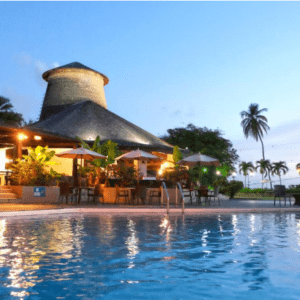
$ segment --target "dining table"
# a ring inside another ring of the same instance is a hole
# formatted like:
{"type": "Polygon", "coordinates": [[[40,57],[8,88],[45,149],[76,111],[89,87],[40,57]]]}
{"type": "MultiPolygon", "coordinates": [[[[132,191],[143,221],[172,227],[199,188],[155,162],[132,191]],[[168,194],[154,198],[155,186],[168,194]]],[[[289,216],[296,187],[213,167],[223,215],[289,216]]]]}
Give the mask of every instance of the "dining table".
{"type": "Polygon", "coordinates": [[[86,190],[87,191],[93,190],[96,188],[92,187],[73,187],[73,190],[75,190],[75,194],[79,195],[78,196],[78,199],[77,204],[80,204],[81,202],[81,200],[82,192],[86,190]],[[78,194],[77,192],[78,190],[78,194]]]}

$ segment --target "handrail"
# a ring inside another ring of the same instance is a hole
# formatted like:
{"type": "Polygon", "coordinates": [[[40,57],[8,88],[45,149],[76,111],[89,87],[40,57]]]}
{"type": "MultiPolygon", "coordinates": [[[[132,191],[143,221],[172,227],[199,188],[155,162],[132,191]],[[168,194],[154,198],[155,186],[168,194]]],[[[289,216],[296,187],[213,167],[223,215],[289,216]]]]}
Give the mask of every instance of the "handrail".
{"type": "MultiPolygon", "coordinates": [[[[178,182],[177,183],[176,188],[178,187],[181,194],[182,202],[182,213],[184,213],[184,205],[185,199],[182,188],[181,184],[178,182]]],[[[176,206],[177,204],[177,190],[176,192],[176,206]]]]}
{"type": "MultiPolygon", "coordinates": [[[[164,191],[165,191],[167,198],[167,214],[169,214],[169,200],[170,202],[169,194],[167,189],[166,184],[165,182],[162,182],[163,191],[164,191]]],[[[162,200],[163,198],[163,193],[162,191],[162,200]]]]}

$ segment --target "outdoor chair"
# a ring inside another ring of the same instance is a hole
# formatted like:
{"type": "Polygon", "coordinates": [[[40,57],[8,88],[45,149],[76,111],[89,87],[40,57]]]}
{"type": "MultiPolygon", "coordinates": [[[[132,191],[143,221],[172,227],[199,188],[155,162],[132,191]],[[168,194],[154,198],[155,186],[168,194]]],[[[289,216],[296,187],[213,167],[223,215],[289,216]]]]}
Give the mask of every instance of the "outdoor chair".
{"type": "Polygon", "coordinates": [[[200,187],[200,189],[198,191],[198,204],[202,205],[201,204],[201,198],[204,197],[205,205],[210,205],[211,203],[210,198],[208,193],[208,189],[206,187],[204,188],[205,187],[200,187]]]}
{"type": "Polygon", "coordinates": [[[77,194],[72,192],[70,184],[66,182],[61,182],[59,183],[60,191],[58,202],[59,204],[62,203],[63,203],[63,198],[67,199],[66,200],[66,204],[68,204],[68,200],[71,195],[71,203],[73,202],[74,198],[76,195],[77,194]]]}
{"type": "Polygon", "coordinates": [[[216,204],[217,200],[220,206],[219,188],[220,187],[217,187],[213,190],[215,191],[209,191],[208,193],[208,197],[210,202],[210,204],[212,199],[214,200],[214,204],[216,204]]]}
{"type": "Polygon", "coordinates": [[[100,184],[99,184],[95,185],[95,186],[94,190],[88,190],[88,203],[90,198],[91,198],[93,199],[93,203],[96,203],[96,199],[97,197],[100,201],[101,204],[101,197],[102,199],[102,204],[104,204],[103,190],[101,189],[100,184]]]}
{"type": "Polygon", "coordinates": [[[152,205],[153,199],[155,199],[156,197],[159,206],[161,199],[161,191],[159,190],[152,190],[151,192],[150,190],[149,200],[149,204],[152,205]]]}
{"type": "Polygon", "coordinates": [[[287,195],[285,186],[281,185],[274,185],[274,207],[276,203],[276,199],[277,197],[280,205],[281,207],[281,199],[284,198],[285,203],[285,207],[286,205],[287,198],[288,198],[290,202],[290,207],[291,205],[291,195],[288,194],[287,195]]]}
{"type": "Polygon", "coordinates": [[[129,199],[129,190],[123,190],[118,187],[116,189],[116,197],[115,204],[119,204],[120,203],[120,199],[124,199],[126,205],[127,203],[128,205],[129,199]]]}
{"type": "Polygon", "coordinates": [[[189,198],[190,200],[190,204],[192,205],[193,203],[192,190],[184,188],[182,191],[183,193],[184,199],[185,199],[189,198]]]}

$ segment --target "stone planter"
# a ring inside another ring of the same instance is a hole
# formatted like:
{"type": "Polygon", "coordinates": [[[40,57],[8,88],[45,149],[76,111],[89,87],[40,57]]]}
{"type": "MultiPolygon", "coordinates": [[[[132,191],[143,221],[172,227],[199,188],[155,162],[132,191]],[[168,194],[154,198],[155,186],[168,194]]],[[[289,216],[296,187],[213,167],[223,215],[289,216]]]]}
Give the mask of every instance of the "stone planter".
{"type": "Polygon", "coordinates": [[[18,203],[58,203],[59,193],[60,190],[59,187],[53,186],[44,186],[40,187],[28,186],[10,186],[11,190],[18,196],[18,203]]]}

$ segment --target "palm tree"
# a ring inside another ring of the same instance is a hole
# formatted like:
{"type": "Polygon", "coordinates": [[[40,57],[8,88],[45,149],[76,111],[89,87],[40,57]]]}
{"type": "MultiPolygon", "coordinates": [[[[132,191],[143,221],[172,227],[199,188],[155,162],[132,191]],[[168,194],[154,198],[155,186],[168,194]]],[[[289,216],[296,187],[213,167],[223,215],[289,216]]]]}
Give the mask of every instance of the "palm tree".
{"type": "MultiPolygon", "coordinates": [[[[262,145],[262,152],[263,160],[265,160],[264,147],[264,145],[262,139],[264,132],[267,133],[267,132],[270,128],[267,123],[268,121],[267,119],[262,113],[267,111],[267,109],[265,108],[259,110],[259,104],[255,104],[251,103],[249,107],[248,111],[242,111],[240,114],[243,120],[242,119],[241,126],[243,127],[243,131],[246,138],[250,136],[252,136],[256,141],[260,140],[262,145]]],[[[272,190],[272,184],[271,180],[270,173],[268,173],[271,187],[272,190]]]]}
{"type": "Polygon", "coordinates": [[[248,175],[248,171],[249,171],[253,172],[255,168],[254,167],[252,163],[253,162],[246,162],[244,161],[239,164],[239,173],[243,173],[243,174],[245,177],[245,188],[246,186],[246,176],[248,175]]]}
{"type": "Polygon", "coordinates": [[[259,169],[260,174],[261,172],[262,178],[262,190],[263,188],[263,178],[270,174],[272,168],[270,160],[266,160],[262,159],[256,162],[257,166],[254,168],[257,170],[259,169]]]}
{"type": "Polygon", "coordinates": [[[288,170],[289,170],[284,161],[280,161],[278,162],[274,162],[272,165],[272,175],[274,175],[274,174],[279,176],[280,182],[280,186],[281,184],[281,172],[282,170],[283,174],[286,174],[288,170]]]}
{"type": "Polygon", "coordinates": [[[259,109],[259,105],[257,104],[250,104],[248,111],[242,111],[240,114],[243,119],[241,123],[241,125],[243,128],[244,134],[247,139],[251,135],[256,141],[260,140],[262,145],[262,151],[263,159],[265,159],[264,151],[264,147],[262,139],[264,130],[266,134],[270,127],[267,125],[268,119],[260,113],[267,111],[266,107],[260,110],[259,109]]]}
{"type": "Polygon", "coordinates": [[[6,124],[10,125],[21,126],[23,121],[24,121],[22,115],[13,111],[12,110],[13,106],[10,102],[10,100],[1,96],[0,97],[0,124],[6,124]]]}

